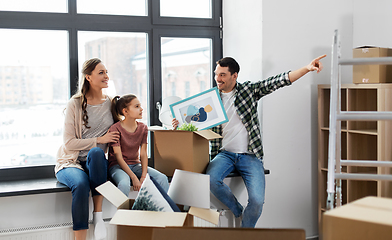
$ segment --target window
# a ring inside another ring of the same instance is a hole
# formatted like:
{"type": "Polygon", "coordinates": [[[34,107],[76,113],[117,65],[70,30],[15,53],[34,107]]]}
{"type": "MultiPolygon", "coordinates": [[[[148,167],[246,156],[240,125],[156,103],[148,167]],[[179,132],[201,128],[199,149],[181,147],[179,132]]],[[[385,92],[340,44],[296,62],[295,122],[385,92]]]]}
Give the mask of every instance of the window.
{"type": "Polygon", "coordinates": [[[195,18],[212,18],[211,0],[200,0],[196,1],[192,0],[160,0],[160,10],[161,16],[170,17],[174,17],[195,18]]]}
{"type": "Polygon", "coordinates": [[[0,165],[4,167],[15,166],[25,166],[45,164],[55,164],[55,156],[59,145],[62,141],[61,131],[63,127],[62,111],[69,98],[68,69],[68,33],[63,31],[0,29],[0,51],[2,55],[0,64],[5,71],[0,75],[1,85],[5,85],[0,96],[0,151],[2,155],[0,165]]]}
{"type": "Polygon", "coordinates": [[[144,112],[142,121],[148,125],[148,113],[149,101],[147,92],[149,79],[147,69],[147,33],[117,32],[78,31],[78,49],[79,69],[81,69],[84,61],[90,58],[98,57],[102,60],[108,70],[109,80],[109,88],[105,89],[107,94],[112,97],[117,95],[121,96],[125,94],[133,93],[138,97],[142,105],[144,112]]]}
{"type": "Polygon", "coordinates": [[[186,98],[190,96],[190,81],[186,81],[185,84],[185,96],[186,98]]]}
{"type": "Polygon", "coordinates": [[[0,4],[0,13],[2,17],[0,24],[0,51],[2,56],[0,63],[0,149],[3,154],[0,158],[0,181],[14,179],[40,178],[48,172],[53,173],[54,160],[58,147],[62,144],[63,111],[68,100],[76,91],[81,64],[87,59],[94,57],[100,57],[108,69],[111,82],[106,92],[110,95],[121,95],[131,93],[138,95],[144,107],[144,122],[150,125],[160,125],[156,104],[169,95],[176,95],[183,98],[196,93],[200,90],[211,87],[213,83],[211,73],[215,61],[222,57],[221,28],[221,0],[201,0],[196,5],[191,1],[145,0],[115,0],[111,1],[75,0],[62,0],[58,1],[46,0],[15,0],[0,4]]]}
{"type": "Polygon", "coordinates": [[[77,5],[78,13],[91,14],[100,14],[119,15],[142,16],[147,16],[147,4],[146,0],[113,0],[109,1],[105,0],[77,0],[77,5]]]}
{"type": "Polygon", "coordinates": [[[173,96],[177,96],[183,99],[200,92],[199,88],[200,81],[204,81],[208,82],[208,87],[212,87],[212,66],[214,61],[212,61],[212,40],[208,38],[175,38],[163,37],[161,40],[161,52],[162,76],[167,76],[162,79],[162,97],[164,98],[171,95],[173,96]],[[178,87],[179,91],[173,91],[173,85],[178,87]],[[209,74],[193,74],[198,71],[209,74]]]}
{"type": "Polygon", "coordinates": [[[67,12],[67,0],[55,0],[57,1],[49,0],[14,0],[10,1],[2,0],[0,3],[0,11],[15,11],[38,12],[52,12],[63,13],[67,12]]]}

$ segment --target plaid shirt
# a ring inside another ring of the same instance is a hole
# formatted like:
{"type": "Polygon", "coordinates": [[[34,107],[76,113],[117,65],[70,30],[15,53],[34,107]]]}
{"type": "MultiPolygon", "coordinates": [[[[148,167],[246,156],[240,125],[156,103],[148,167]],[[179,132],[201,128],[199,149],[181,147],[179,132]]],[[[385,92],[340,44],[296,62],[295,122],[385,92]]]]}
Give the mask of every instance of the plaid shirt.
{"type": "MultiPolygon", "coordinates": [[[[255,154],[257,158],[263,159],[263,149],[261,139],[260,125],[259,123],[257,111],[258,101],[266,95],[271,93],[280,88],[291,84],[288,75],[289,71],[264,80],[253,83],[249,81],[242,83],[236,83],[236,95],[234,105],[238,114],[248,133],[248,151],[255,154]]],[[[218,154],[222,144],[222,139],[217,139],[210,141],[211,145],[211,160],[218,154]]],[[[222,125],[220,125],[212,128],[212,131],[222,135],[222,125]]]]}

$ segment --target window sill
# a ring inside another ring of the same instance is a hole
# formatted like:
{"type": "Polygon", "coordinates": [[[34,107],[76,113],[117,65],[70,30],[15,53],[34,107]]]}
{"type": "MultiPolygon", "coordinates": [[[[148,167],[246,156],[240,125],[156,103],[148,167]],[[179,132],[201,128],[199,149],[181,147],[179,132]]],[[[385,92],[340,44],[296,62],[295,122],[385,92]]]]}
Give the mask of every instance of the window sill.
{"type": "MultiPolygon", "coordinates": [[[[50,178],[34,179],[28,180],[24,180],[6,181],[0,182],[0,197],[20,196],[24,195],[37,194],[53,193],[60,192],[67,192],[71,190],[66,186],[57,181],[55,177],[50,178]]],[[[240,174],[233,172],[226,177],[236,177],[240,174]]],[[[270,171],[267,169],[265,169],[265,175],[270,174],[270,171]]]]}
{"type": "Polygon", "coordinates": [[[0,197],[20,196],[24,195],[37,194],[51,193],[60,192],[66,192],[71,190],[68,187],[58,182],[56,178],[45,178],[41,179],[24,180],[14,181],[10,181],[0,182],[0,197]]]}

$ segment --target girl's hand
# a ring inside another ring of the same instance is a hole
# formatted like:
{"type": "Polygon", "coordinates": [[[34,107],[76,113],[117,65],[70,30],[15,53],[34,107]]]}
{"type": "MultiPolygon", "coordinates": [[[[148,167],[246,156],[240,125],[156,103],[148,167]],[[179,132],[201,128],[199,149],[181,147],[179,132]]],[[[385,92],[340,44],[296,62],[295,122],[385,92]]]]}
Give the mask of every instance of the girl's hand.
{"type": "Polygon", "coordinates": [[[172,122],[173,130],[174,130],[178,127],[179,123],[179,122],[175,117],[173,120],[172,118],[172,122]]]}
{"type": "Polygon", "coordinates": [[[100,137],[97,138],[97,143],[114,143],[118,141],[120,136],[119,134],[120,133],[116,131],[110,132],[108,131],[104,136],[100,137]]]}
{"type": "Polygon", "coordinates": [[[139,191],[141,187],[141,183],[137,177],[131,179],[132,181],[132,186],[134,191],[139,191]]]}

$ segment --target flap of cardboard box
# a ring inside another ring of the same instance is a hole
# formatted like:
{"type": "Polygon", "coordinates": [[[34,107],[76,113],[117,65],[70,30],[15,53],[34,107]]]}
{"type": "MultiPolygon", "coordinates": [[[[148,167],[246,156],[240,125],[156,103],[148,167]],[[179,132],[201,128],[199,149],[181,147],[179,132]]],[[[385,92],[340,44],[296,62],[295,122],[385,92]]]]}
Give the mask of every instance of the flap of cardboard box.
{"type": "Polygon", "coordinates": [[[168,212],[148,211],[132,210],[118,209],[114,215],[110,223],[116,225],[136,226],[151,227],[183,227],[187,214],[183,212],[168,212]]]}
{"type": "Polygon", "coordinates": [[[168,192],[168,194],[173,201],[177,204],[196,207],[210,209],[210,177],[209,175],[197,173],[176,169],[173,176],[168,192]]]}
{"type": "Polygon", "coordinates": [[[199,208],[195,207],[191,207],[188,212],[188,214],[189,214],[207,221],[213,224],[218,225],[219,223],[219,212],[215,210],[199,208]]]}
{"type": "Polygon", "coordinates": [[[211,140],[219,138],[222,138],[222,136],[216,133],[211,130],[208,129],[208,130],[195,131],[194,133],[195,133],[206,139],[210,141],[211,140]]]}
{"type": "Polygon", "coordinates": [[[336,217],[355,220],[357,221],[370,222],[379,224],[384,225],[388,225],[392,226],[392,199],[377,197],[373,197],[369,196],[355,201],[350,203],[334,209],[325,213],[326,216],[336,217]]]}
{"type": "Polygon", "coordinates": [[[96,190],[117,208],[119,208],[124,202],[128,201],[128,197],[117,188],[114,184],[109,181],[107,181],[107,182],[97,187],[96,190]]]}

